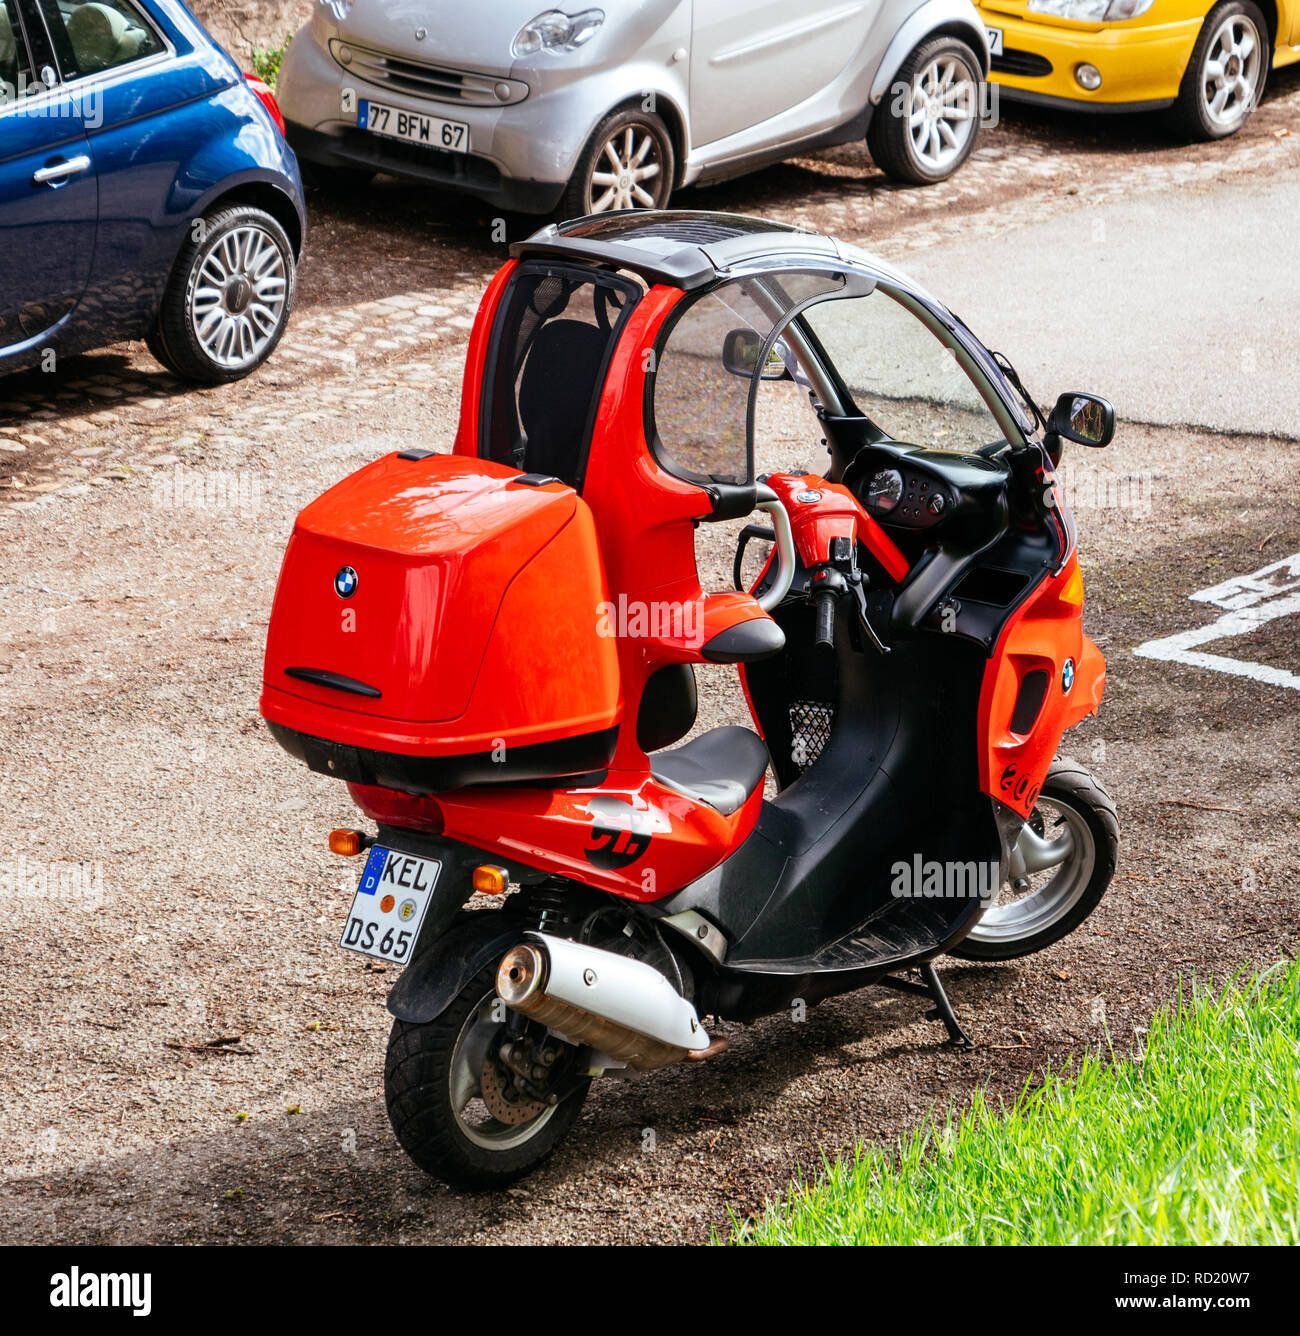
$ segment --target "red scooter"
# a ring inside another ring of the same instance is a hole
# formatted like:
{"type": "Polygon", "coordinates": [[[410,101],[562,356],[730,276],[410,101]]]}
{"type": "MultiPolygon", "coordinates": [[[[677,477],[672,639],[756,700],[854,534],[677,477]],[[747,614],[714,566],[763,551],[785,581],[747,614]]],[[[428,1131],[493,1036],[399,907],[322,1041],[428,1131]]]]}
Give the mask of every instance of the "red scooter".
{"type": "Polygon", "coordinates": [[[534,1167],[574,1123],[594,1075],[712,1058],[726,1048],[710,1018],[744,1021],[877,983],[928,995],[953,1044],[968,1045],[933,967],[940,954],[1005,961],[1057,942],[1096,907],[1114,871],[1118,834],[1113,804],[1092,776],[1056,755],[1064,731],[1099,706],[1104,659],[1081,629],[1083,593],[1071,516],[1052,479],[1064,441],[1105,446],[1115,429],[1112,407],[1092,394],[1066,393],[1044,419],[1010,367],[929,296],[866,254],[815,233],[730,215],[638,212],[581,219],[522,241],[486,290],[471,337],[455,452],[401,451],[361,468],[301,512],[287,550],[269,630],[261,710],[280,745],[315,771],[341,779],[374,829],[333,831],[331,849],[366,859],[340,945],[405,967],[388,1000],[395,1018],[385,1070],[388,1109],[398,1140],[419,1166],[455,1184],[501,1185],[534,1167]],[[822,474],[754,474],[755,438],[776,394],[796,407],[829,454],[822,474]],[[695,735],[695,663],[736,664],[753,724],[695,735]],[[696,526],[758,512],[766,518],[740,531],[734,590],[702,591],[693,548],[696,526]],[[746,583],[742,559],[752,543],[762,572],[746,583]]]}

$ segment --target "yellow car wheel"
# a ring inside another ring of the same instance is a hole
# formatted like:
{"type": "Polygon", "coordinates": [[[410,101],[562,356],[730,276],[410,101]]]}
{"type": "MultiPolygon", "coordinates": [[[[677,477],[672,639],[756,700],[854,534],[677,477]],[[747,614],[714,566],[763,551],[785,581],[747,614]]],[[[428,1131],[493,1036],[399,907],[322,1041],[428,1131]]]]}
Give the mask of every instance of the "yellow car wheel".
{"type": "Polygon", "coordinates": [[[1172,114],[1177,125],[1189,137],[1200,140],[1215,140],[1237,132],[1255,109],[1263,90],[1271,57],[1267,24],[1260,10],[1249,0],[1229,0],[1214,7],[1206,18],[1188,64],[1172,114]]]}

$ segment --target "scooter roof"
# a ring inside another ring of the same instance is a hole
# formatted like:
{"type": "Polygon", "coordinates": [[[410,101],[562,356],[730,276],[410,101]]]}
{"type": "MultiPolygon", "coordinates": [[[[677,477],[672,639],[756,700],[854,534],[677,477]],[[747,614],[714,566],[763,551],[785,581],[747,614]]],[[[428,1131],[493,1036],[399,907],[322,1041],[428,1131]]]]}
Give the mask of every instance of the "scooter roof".
{"type": "Polygon", "coordinates": [[[747,216],[696,211],[652,211],[638,210],[594,215],[547,227],[510,247],[515,258],[535,257],[614,265],[637,274],[649,282],[666,284],[690,291],[712,284],[739,264],[762,257],[848,261],[850,257],[840,242],[820,233],[792,225],[747,216]]]}
{"type": "Polygon", "coordinates": [[[665,284],[691,292],[746,274],[778,273],[785,269],[841,269],[861,280],[879,281],[914,298],[964,347],[1027,436],[1035,432],[1035,423],[988,348],[940,301],[904,273],[861,248],[807,228],[752,216],[689,210],[630,210],[604,213],[550,225],[509,247],[514,258],[608,266],[635,274],[648,284],[665,284]]]}

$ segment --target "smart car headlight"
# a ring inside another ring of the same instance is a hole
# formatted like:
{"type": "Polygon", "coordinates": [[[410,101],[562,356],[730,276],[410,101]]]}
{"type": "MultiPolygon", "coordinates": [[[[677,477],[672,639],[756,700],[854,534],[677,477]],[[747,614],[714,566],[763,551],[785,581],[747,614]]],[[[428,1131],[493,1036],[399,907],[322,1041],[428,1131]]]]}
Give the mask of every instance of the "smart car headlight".
{"type": "Polygon", "coordinates": [[[1047,14],[1082,21],[1094,22],[1127,20],[1142,14],[1152,7],[1154,0],[1028,0],[1028,12],[1047,14]]]}
{"type": "Polygon", "coordinates": [[[512,55],[517,58],[526,57],[544,49],[558,52],[572,50],[588,41],[603,23],[605,15],[603,10],[592,8],[570,15],[558,10],[548,10],[536,16],[521,28],[512,45],[512,55]]]}

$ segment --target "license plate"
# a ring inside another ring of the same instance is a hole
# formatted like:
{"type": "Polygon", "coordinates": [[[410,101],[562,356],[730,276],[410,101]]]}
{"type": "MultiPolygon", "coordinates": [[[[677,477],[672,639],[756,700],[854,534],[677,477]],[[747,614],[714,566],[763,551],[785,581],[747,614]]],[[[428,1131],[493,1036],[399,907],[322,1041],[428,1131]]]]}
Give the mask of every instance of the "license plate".
{"type": "Polygon", "coordinates": [[[469,149],[470,136],[468,124],[413,112],[393,106],[362,99],[358,105],[358,127],[379,135],[408,142],[465,154],[469,149]]]}
{"type": "Polygon", "coordinates": [[[439,860],[423,858],[374,845],[370,850],[340,943],[342,948],[400,964],[408,960],[430,901],[441,867],[439,860]]]}
{"type": "Polygon", "coordinates": [[[1002,29],[994,27],[986,27],[986,31],[990,54],[994,56],[1001,56],[1003,52],[1003,42],[1004,34],[1002,29]]]}

